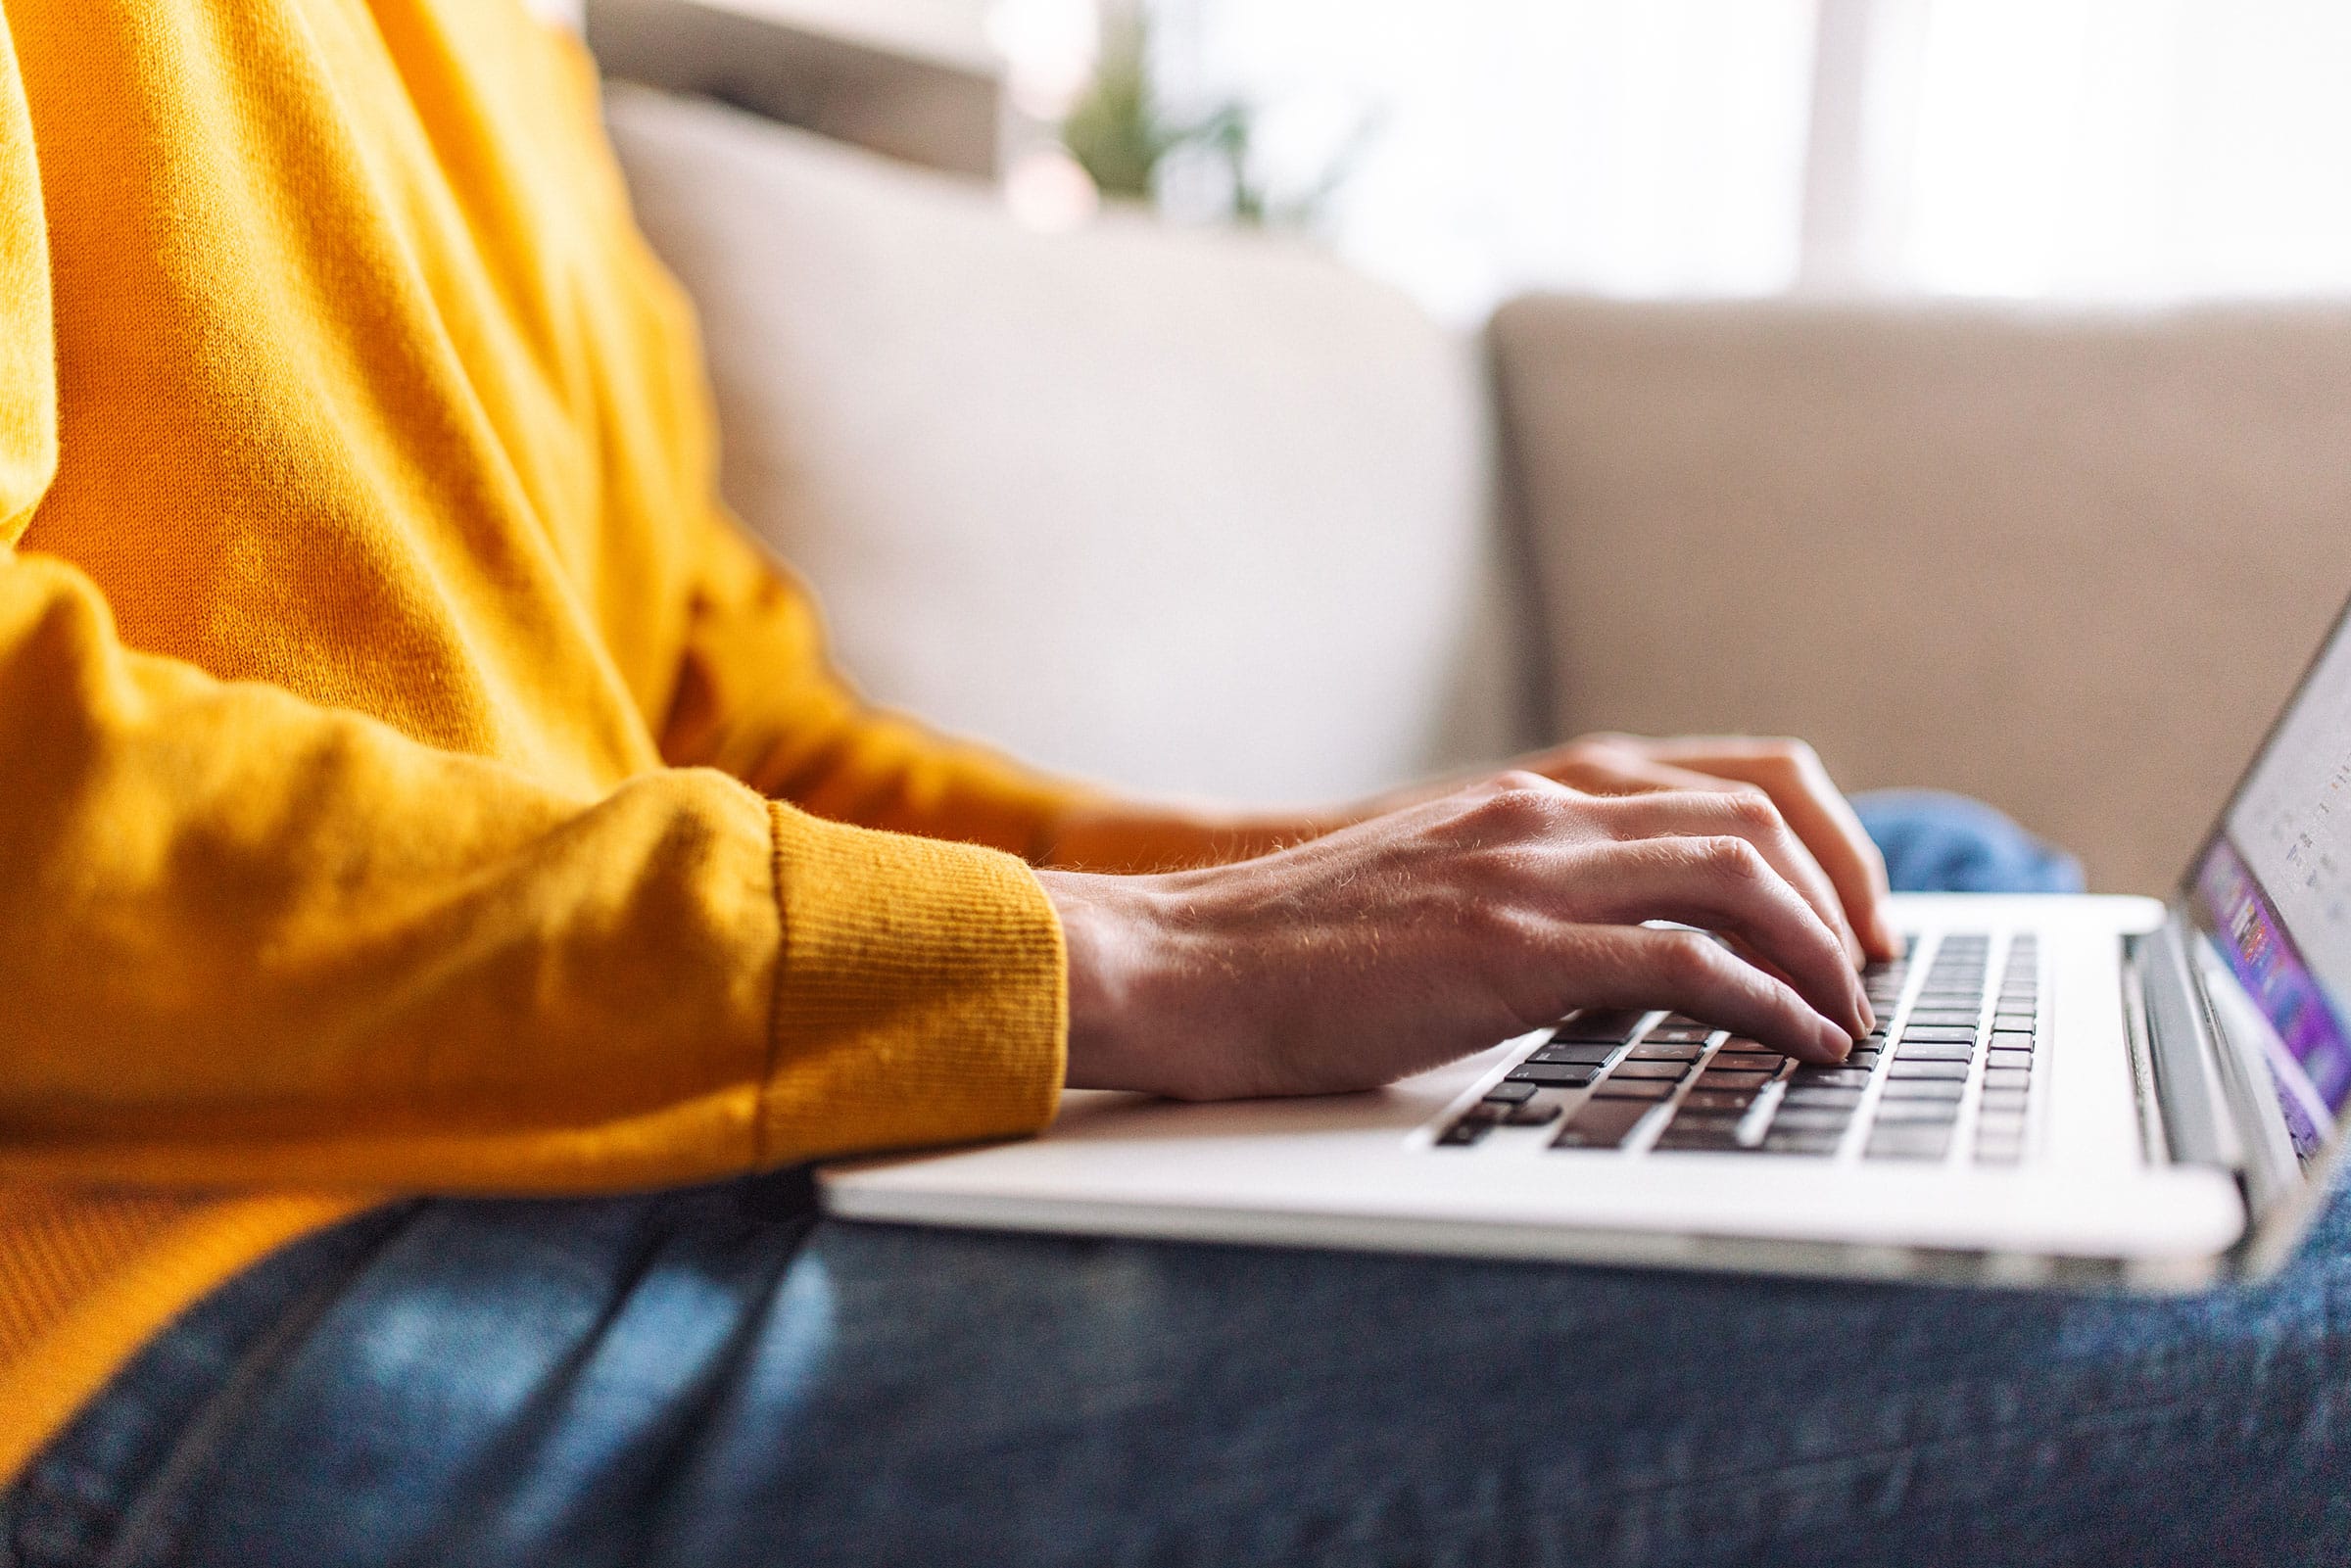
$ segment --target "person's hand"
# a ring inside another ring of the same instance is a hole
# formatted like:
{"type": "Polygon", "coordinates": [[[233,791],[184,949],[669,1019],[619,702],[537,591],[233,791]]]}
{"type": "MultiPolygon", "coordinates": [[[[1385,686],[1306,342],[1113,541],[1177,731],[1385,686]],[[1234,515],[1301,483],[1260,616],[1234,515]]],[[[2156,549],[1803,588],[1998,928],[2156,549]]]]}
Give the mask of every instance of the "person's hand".
{"type": "Polygon", "coordinates": [[[1515,765],[1590,793],[1614,795],[1668,790],[1720,791],[1728,784],[1759,790],[1770,799],[1799,843],[1782,871],[1837,929],[1856,959],[1889,960],[1898,955],[1900,940],[1888,912],[1889,885],[1883,857],[1810,745],[1796,739],[1732,736],[1655,739],[1623,735],[1594,735],[1521,760],[1515,765]]]}
{"type": "Polygon", "coordinates": [[[1074,1087],[1136,1089],[1197,1100],[1372,1088],[1497,1043],[1587,1006],[1663,1007],[1701,1018],[1810,1062],[1837,1062],[1875,1023],[1841,936],[1799,883],[1819,869],[1763,788],[1671,789],[1602,797],[1518,771],[1239,864],[1137,878],[1039,871],[1068,935],[1071,977],[1068,1083],[1074,1087]],[[1719,930],[1737,949],[1699,932],[1645,927],[1655,919],[1719,930]]]}
{"type": "MultiPolygon", "coordinates": [[[[1596,734],[1511,764],[1594,795],[1676,791],[1756,793],[1771,801],[1795,840],[1779,857],[1777,867],[1838,935],[1852,962],[1896,957],[1899,941],[1887,913],[1888,884],[1883,858],[1810,746],[1796,739],[1742,737],[1647,738],[1596,734]]],[[[1439,798],[1463,786],[1457,783],[1410,787],[1344,810],[1304,816],[1221,812],[1205,807],[1106,800],[1069,814],[1049,864],[1076,869],[1132,870],[1229,863],[1308,840],[1337,829],[1439,798]]]]}

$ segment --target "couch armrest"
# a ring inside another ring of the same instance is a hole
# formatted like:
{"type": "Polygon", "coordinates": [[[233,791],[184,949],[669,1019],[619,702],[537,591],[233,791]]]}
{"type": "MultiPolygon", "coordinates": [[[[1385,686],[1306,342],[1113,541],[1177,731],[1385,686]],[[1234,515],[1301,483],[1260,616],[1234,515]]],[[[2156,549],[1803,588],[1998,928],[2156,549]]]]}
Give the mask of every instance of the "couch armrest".
{"type": "Polygon", "coordinates": [[[1749,730],[1807,736],[1848,787],[1927,784],[1976,792],[2083,853],[2100,888],[2160,891],[2173,881],[2351,584],[2351,311],[2311,305],[2090,315],[1975,309],[1749,304],[1636,306],[1535,297],[1506,306],[1491,328],[1495,367],[1523,536],[1546,618],[1551,715],[1559,733],[1605,727],[1659,732],[1749,730]]]}

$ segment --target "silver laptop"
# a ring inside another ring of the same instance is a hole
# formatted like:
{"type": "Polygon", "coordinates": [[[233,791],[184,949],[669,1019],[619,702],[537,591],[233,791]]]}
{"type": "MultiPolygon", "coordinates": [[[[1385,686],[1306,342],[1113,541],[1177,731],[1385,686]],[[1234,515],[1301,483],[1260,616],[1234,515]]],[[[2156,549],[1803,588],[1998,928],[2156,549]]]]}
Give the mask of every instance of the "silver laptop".
{"type": "Polygon", "coordinates": [[[2277,1267],[2325,1197],[2351,1100],[2351,615],[2331,635],[2169,903],[2134,897],[1899,896],[1895,904],[1908,953],[1866,977],[1880,1028],[1844,1066],[1805,1067],[1688,1017],[1588,1012],[1379,1093],[1196,1106],[1116,1094],[1071,1092],[1044,1135],[1018,1143],[837,1166],[821,1175],[828,1210],[845,1217],[914,1223],[2017,1284],[2107,1283],[2175,1290],[2277,1267]]]}

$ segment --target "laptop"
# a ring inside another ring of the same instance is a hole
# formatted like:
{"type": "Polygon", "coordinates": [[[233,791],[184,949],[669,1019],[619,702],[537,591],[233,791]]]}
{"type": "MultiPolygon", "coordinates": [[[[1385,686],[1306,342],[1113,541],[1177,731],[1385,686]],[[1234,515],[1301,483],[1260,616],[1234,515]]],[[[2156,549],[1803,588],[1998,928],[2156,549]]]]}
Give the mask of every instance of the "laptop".
{"type": "Polygon", "coordinates": [[[1961,1282],[2183,1290],[2277,1268],[2323,1201],[2343,1147],[2351,1056],[2351,611],[2314,661],[2171,898],[1938,895],[1895,898],[1906,955],[1865,976],[1879,1027],[1842,1066],[1803,1066],[1688,1016],[1590,1011],[1376,1093],[1206,1105],[1073,1090],[1047,1132],[1022,1142],[837,1165],[819,1173],[827,1210],[845,1218],[910,1223],[1961,1282]]]}

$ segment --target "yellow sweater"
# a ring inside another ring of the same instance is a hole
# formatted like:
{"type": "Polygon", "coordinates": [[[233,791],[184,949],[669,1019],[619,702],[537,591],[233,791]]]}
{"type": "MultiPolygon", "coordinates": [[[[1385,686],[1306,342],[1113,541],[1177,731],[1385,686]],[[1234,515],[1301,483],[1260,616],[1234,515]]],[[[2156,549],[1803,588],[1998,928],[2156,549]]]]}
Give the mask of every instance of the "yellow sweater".
{"type": "Polygon", "coordinates": [[[397,1192],[576,1192],[692,1181],[841,1151],[1020,1133],[1049,1118],[1062,1073],[1064,988],[1058,925],[1027,867],[1070,796],[860,706],[825,668],[810,603],[743,543],[712,499],[712,430],[687,309],[637,238],[601,137],[586,60],[501,0],[0,0],[0,1476],[9,1475],[175,1310],[270,1248],[397,1192]]]}

